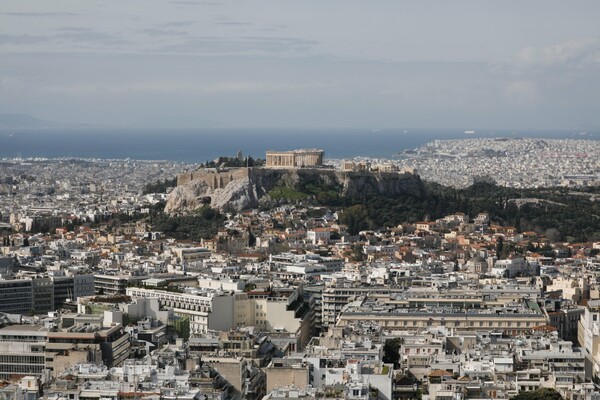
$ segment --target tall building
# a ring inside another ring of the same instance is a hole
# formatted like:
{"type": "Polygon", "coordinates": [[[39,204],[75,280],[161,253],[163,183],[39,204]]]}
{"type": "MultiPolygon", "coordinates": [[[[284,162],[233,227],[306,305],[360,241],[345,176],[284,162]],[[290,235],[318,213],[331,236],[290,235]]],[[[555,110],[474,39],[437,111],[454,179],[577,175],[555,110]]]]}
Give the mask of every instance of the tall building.
{"type": "Polygon", "coordinates": [[[74,300],[80,296],[88,296],[94,294],[94,286],[93,275],[74,275],[76,276],[55,277],[39,276],[20,279],[0,279],[0,312],[12,314],[47,313],[63,306],[67,298],[74,300]]]}
{"type": "Polygon", "coordinates": [[[47,313],[55,310],[54,295],[54,288],[53,281],[48,277],[39,277],[32,280],[32,287],[33,309],[34,313],[47,313]]]}
{"type": "Polygon", "coordinates": [[[25,314],[31,312],[33,309],[33,300],[32,279],[10,279],[8,280],[0,280],[0,312],[19,314],[25,314]]]}

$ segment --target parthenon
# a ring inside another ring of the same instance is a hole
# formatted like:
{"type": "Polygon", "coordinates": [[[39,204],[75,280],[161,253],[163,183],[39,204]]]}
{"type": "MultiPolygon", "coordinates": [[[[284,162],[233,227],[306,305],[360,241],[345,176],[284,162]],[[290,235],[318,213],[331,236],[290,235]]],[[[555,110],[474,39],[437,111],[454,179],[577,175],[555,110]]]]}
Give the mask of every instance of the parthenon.
{"type": "Polygon", "coordinates": [[[292,168],[309,167],[322,166],[323,160],[323,150],[315,149],[298,149],[300,150],[284,151],[266,151],[266,166],[270,168],[292,168]]]}

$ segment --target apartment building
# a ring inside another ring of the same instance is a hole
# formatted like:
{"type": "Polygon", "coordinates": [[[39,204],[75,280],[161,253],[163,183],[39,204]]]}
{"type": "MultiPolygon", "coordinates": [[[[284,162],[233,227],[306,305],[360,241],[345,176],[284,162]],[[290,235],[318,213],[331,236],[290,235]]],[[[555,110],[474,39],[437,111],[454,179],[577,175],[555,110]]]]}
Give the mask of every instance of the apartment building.
{"type": "Polygon", "coordinates": [[[578,328],[578,341],[585,351],[584,354],[587,362],[591,367],[591,373],[594,379],[600,378],[600,300],[589,300],[585,308],[584,313],[579,321],[578,328]]]}
{"type": "Polygon", "coordinates": [[[162,307],[172,308],[174,313],[181,316],[189,317],[190,321],[190,333],[194,334],[207,332],[209,329],[214,330],[226,330],[230,329],[234,326],[233,316],[234,296],[219,291],[206,289],[198,290],[193,293],[182,293],[171,291],[155,289],[136,288],[132,287],[126,289],[126,294],[133,299],[146,298],[153,298],[158,299],[162,307]],[[213,312],[213,310],[218,310],[218,312],[213,312]]]}
{"type": "Polygon", "coordinates": [[[356,323],[360,321],[379,324],[384,330],[411,331],[416,331],[433,326],[441,326],[451,329],[466,331],[475,331],[479,330],[500,331],[507,335],[516,335],[547,324],[546,316],[533,304],[526,303],[509,306],[498,306],[479,309],[458,308],[454,309],[440,307],[406,308],[370,300],[350,304],[338,318],[337,325],[342,327],[356,323]]]}
{"type": "Polygon", "coordinates": [[[8,381],[19,375],[28,375],[42,378],[45,367],[45,347],[47,339],[48,330],[43,326],[39,325],[11,325],[0,329],[0,379],[8,381]]]}
{"type": "Polygon", "coordinates": [[[68,367],[75,364],[91,362],[97,364],[101,363],[109,367],[118,366],[129,356],[131,346],[128,334],[120,323],[107,324],[103,315],[74,314],[66,314],[61,317],[60,325],[48,332],[48,340],[46,346],[46,367],[55,378],[68,367]]]}
{"type": "Polygon", "coordinates": [[[162,307],[172,308],[175,314],[190,317],[190,332],[194,334],[205,333],[209,330],[220,330],[225,331],[230,329],[251,326],[263,331],[288,332],[296,335],[294,349],[303,347],[310,339],[314,322],[314,300],[306,302],[303,297],[302,287],[289,290],[274,290],[273,292],[227,293],[220,291],[205,289],[197,290],[193,293],[181,293],[157,289],[133,288],[128,288],[126,292],[132,299],[147,298],[157,298],[162,307]]]}

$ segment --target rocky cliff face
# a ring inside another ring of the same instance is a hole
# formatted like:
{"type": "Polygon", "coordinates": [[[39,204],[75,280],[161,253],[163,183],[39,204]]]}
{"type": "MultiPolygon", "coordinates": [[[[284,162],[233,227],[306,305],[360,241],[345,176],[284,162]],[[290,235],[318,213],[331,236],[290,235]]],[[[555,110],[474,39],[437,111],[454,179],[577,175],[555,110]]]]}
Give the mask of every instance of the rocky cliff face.
{"type": "Polygon", "coordinates": [[[165,210],[168,214],[181,214],[191,211],[208,203],[214,208],[240,210],[256,207],[262,202],[268,203],[270,199],[268,195],[269,191],[276,187],[284,187],[302,192],[307,185],[312,185],[338,191],[342,196],[353,198],[373,195],[422,197],[425,192],[424,185],[418,176],[408,174],[386,173],[350,172],[331,170],[309,169],[283,170],[255,168],[249,171],[248,176],[233,180],[221,188],[214,188],[201,181],[193,181],[177,186],[170,195],[165,210]]]}
{"type": "Polygon", "coordinates": [[[230,182],[223,189],[213,189],[205,183],[201,181],[193,181],[189,183],[178,186],[172,191],[169,197],[165,208],[165,212],[171,214],[183,214],[187,212],[192,211],[206,204],[210,204],[211,206],[222,210],[228,207],[238,211],[249,208],[254,207],[258,204],[259,197],[256,193],[256,188],[250,183],[250,179],[246,178],[230,182]]]}

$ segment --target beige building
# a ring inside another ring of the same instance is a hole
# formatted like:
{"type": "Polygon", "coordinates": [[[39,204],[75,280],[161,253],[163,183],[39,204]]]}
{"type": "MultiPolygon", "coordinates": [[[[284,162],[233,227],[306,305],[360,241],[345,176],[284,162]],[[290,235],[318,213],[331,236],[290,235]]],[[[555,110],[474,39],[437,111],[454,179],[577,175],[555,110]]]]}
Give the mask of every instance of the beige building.
{"type": "Polygon", "coordinates": [[[301,150],[283,151],[266,151],[266,167],[271,168],[292,168],[309,167],[322,166],[323,162],[323,150],[315,149],[299,149],[301,150]]]}
{"type": "Polygon", "coordinates": [[[345,160],[342,164],[342,170],[345,171],[370,171],[371,169],[371,163],[367,161],[363,161],[355,162],[351,160],[345,160]]]}
{"type": "Polygon", "coordinates": [[[234,390],[234,394],[233,398],[238,398],[250,400],[256,400],[261,399],[265,394],[265,376],[264,372],[255,366],[251,360],[240,357],[230,357],[208,356],[202,356],[202,362],[208,365],[222,376],[227,382],[231,384],[234,390]]]}
{"type": "Polygon", "coordinates": [[[589,289],[587,278],[583,277],[560,276],[553,279],[551,284],[548,285],[546,290],[547,292],[560,291],[562,292],[562,298],[572,300],[576,304],[582,300],[589,289]]]}
{"type": "Polygon", "coordinates": [[[516,335],[547,324],[545,316],[540,313],[514,313],[502,312],[498,313],[486,312],[428,312],[411,312],[407,310],[403,312],[384,312],[374,310],[370,312],[345,312],[340,315],[336,325],[343,327],[361,322],[375,323],[387,330],[419,331],[430,326],[444,326],[458,330],[471,332],[481,330],[500,331],[507,335],[516,335]]]}
{"type": "Polygon", "coordinates": [[[307,344],[311,337],[311,328],[314,316],[314,301],[309,305],[302,300],[302,293],[298,289],[286,294],[268,295],[253,295],[249,296],[245,293],[236,295],[234,316],[235,320],[235,327],[240,328],[246,326],[255,326],[258,330],[274,332],[285,332],[296,335],[296,344],[291,346],[290,351],[298,351],[307,344]]]}
{"type": "MultiPolygon", "coordinates": [[[[420,331],[429,327],[444,326],[449,329],[471,332],[478,331],[496,331],[512,336],[545,327],[549,321],[535,301],[510,300],[510,293],[497,294],[484,287],[480,293],[469,294],[463,291],[449,291],[438,295],[432,294],[424,296],[397,296],[388,300],[382,299],[362,299],[351,302],[343,309],[336,322],[336,326],[343,327],[360,323],[373,323],[388,331],[420,331]]],[[[511,289],[504,288],[507,292],[511,289]]]]}
{"type": "Polygon", "coordinates": [[[270,365],[266,369],[266,390],[269,392],[277,387],[288,386],[292,385],[296,387],[303,388],[310,384],[310,367],[308,363],[300,359],[292,358],[280,358],[272,361],[270,365]]]}

